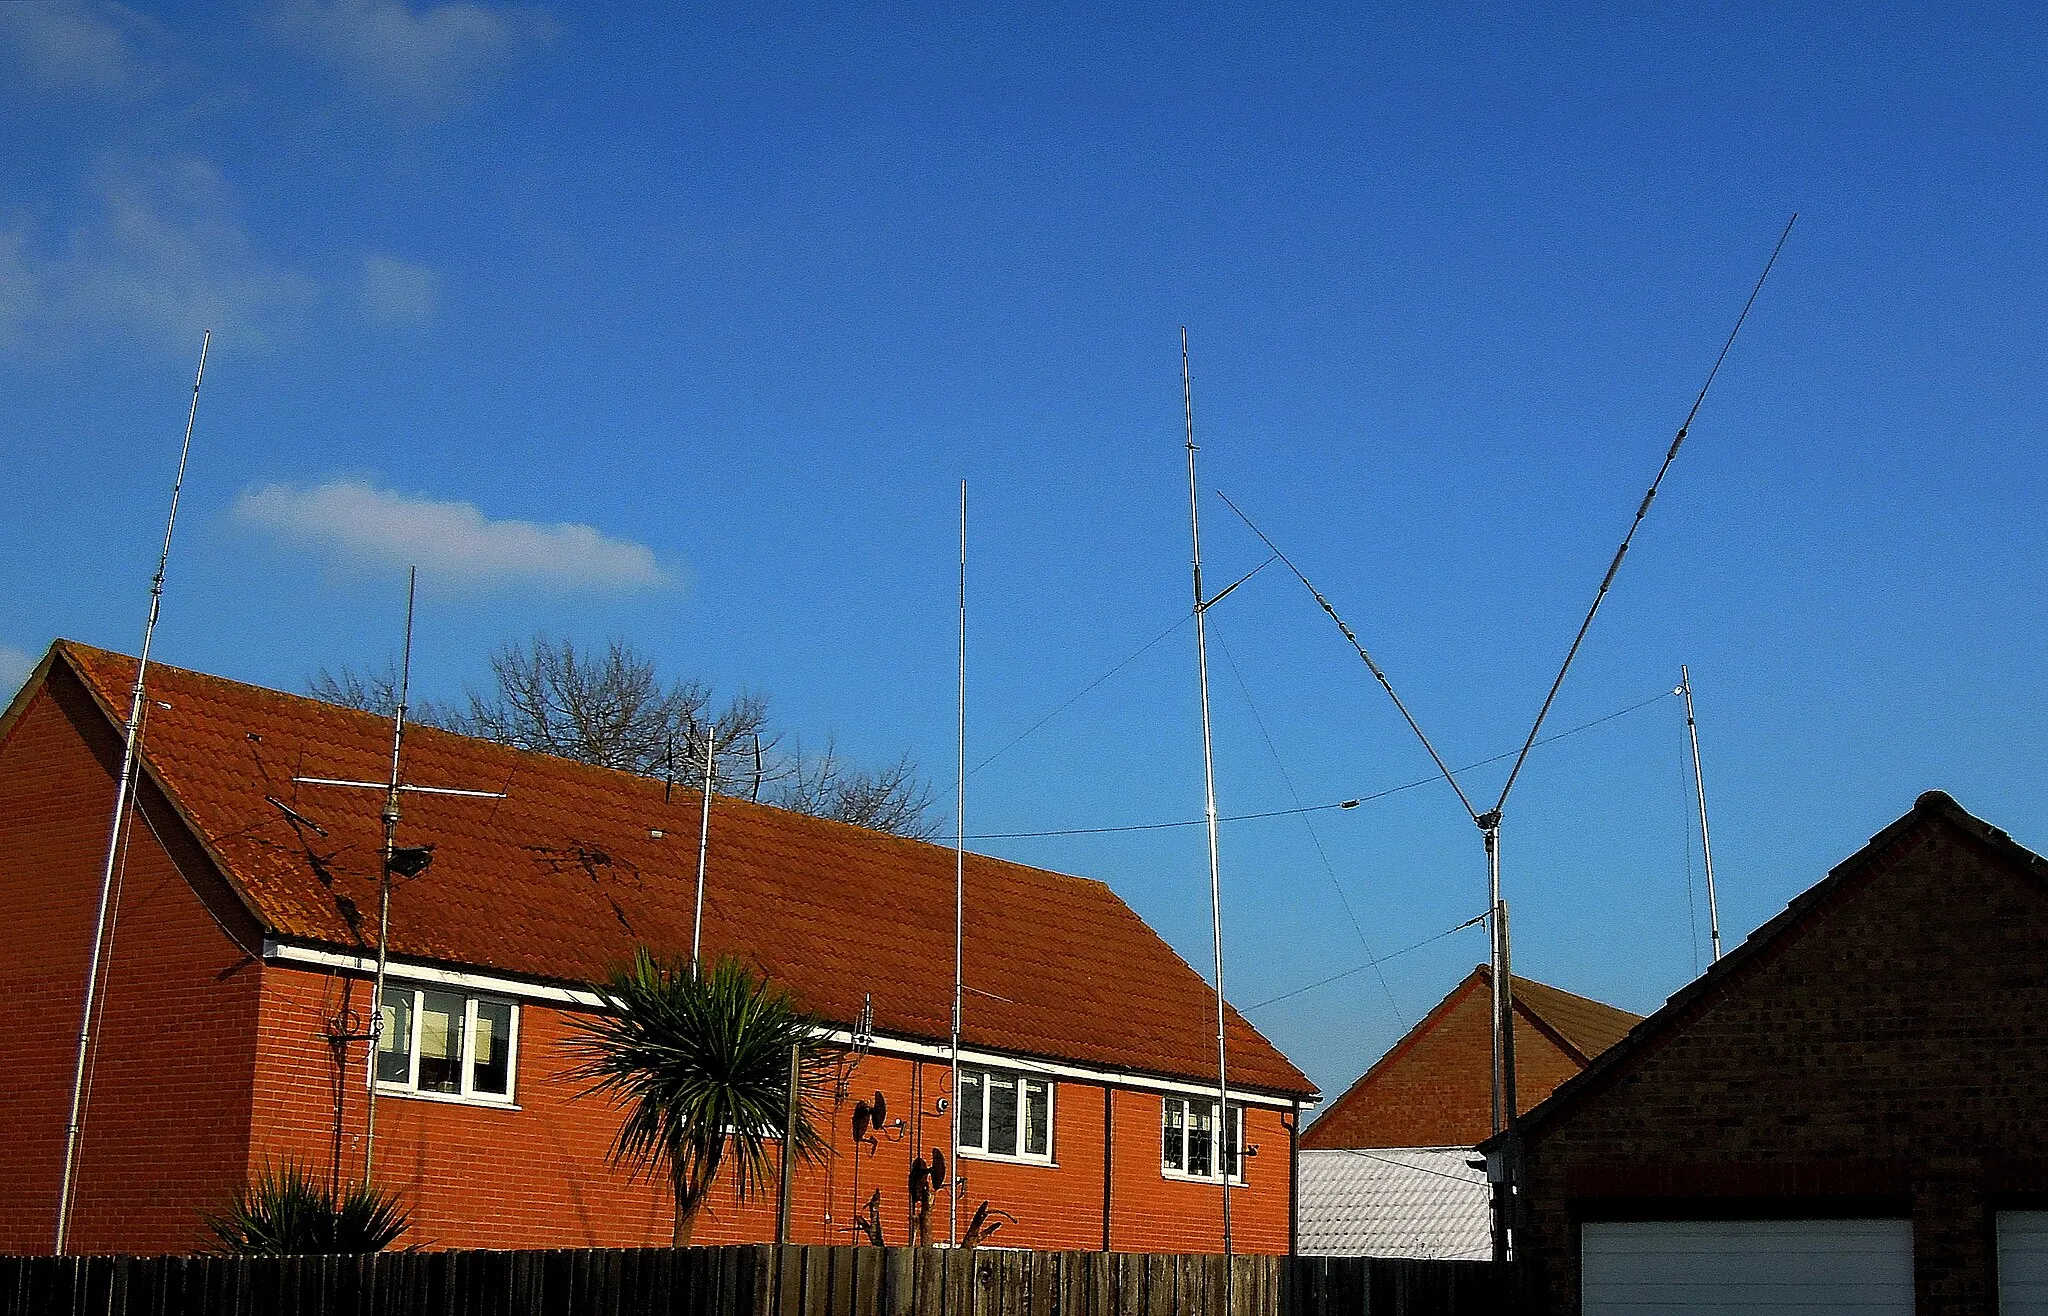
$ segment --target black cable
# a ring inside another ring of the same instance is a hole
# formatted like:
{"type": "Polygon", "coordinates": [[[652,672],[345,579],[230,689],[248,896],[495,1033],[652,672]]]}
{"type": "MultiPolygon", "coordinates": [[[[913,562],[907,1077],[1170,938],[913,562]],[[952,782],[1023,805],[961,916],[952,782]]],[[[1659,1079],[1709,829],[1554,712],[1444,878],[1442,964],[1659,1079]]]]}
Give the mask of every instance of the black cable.
{"type": "Polygon", "coordinates": [[[1245,1011],[1257,1010],[1287,1000],[1362,972],[1422,948],[1465,929],[1485,922],[1487,915],[1481,914],[1384,957],[1363,965],[1358,965],[1325,978],[1246,1007],[1245,1011]]]}
{"type": "MultiPolygon", "coordinates": [[[[1219,817],[1218,822],[1254,821],[1332,810],[1345,810],[1443,780],[1442,776],[1433,774],[1356,798],[1324,804],[1219,817]]],[[[978,841],[1135,832],[1205,826],[1206,818],[1169,822],[968,835],[965,839],[978,841]]],[[[1624,708],[1540,740],[1537,745],[1548,745],[1635,712],[1675,693],[1665,691],[1624,708]]],[[[1511,758],[1517,751],[1509,750],[1456,770],[1466,772],[1511,758]]]]}
{"type": "MultiPolygon", "coordinates": [[[[1248,708],[1291,798],[1300,808],[1300,797],[1269,730],[1255,702],[1221,630],[1216,628],[1216,639],[1248,708]]],[[[1359,920],[1335,872],[1334,867],[1313,825],[1304,814],[1302,823],[1318,853],[1324,871],[1368,961],[1377,965],[1376,955],[1366,938],[1359,920]]],[[[1377,975],[1391,1008],[1405,1031],[1410,1025],[1399,1005],[1383,972],[1377,975]]]]}

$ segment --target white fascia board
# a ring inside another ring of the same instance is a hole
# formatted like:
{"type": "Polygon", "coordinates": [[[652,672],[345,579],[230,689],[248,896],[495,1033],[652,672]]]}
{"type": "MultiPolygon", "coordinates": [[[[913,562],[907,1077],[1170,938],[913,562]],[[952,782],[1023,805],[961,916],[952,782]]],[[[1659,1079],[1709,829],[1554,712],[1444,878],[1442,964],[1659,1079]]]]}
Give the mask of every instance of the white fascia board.
{"type": "MultiPolygon", "coordinates": [[[[590,1010],[608,1009],[608,1002],[597,992],[489,973],[412,963],[394,959],[386,962],[388,980],[444,986],[590,1010]]],[[[965,1047],[960,1052],[961,1063],[1200,1098],[1215,1096],[1215,1085],[1117,1069],[965,1047]]],[[[263,946],[264,961],[295,966],[375,974],[375,956],[266,940],[263,946]]],[[[871,1039],[870,1051],[910,1058],[951,1063],[950,1046],[878,1034],[871,1039]]],[[[1232,1088],[1231,1101],[1285,1111],[1314,1104],[1312,1100],[1232,1088]]],[[[840,1046],[853,1047],[851,1030],[826,1026],[818,1031],[818,1040],[840,1046]]]]}

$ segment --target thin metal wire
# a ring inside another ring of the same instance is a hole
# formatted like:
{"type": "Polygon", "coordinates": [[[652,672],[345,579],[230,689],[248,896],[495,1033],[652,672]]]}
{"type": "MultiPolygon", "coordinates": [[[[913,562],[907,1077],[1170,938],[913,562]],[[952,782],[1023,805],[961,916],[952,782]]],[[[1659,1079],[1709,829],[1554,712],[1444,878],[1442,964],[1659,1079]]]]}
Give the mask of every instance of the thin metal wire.
{"type": "MultiPolygon", "coordinates": [[[[1347,800],[1302,807],[1223,816],[1221,822],[1255,821],[1332,810],[1346,810],[1444,780],[1439,774],[1434,774],[1347,800]]],[[[1194,819],[1168,822],[969,835],[966,839],[981,840],[1019,839],[1148,831],[1204,826],[1206,819],[1194,819]]],[[[1538,743],[1538,747],[1552,744],[1640,710],[1663,699],[1675,697],[1676,691],[1664,691],[1619,710],[1543,738],[1538,743]]],[[[1462,774],[1514,757],[1516,750],[1508,750],[1457,769],[1462,774]]]]}
{"type": "Polygon", "coordinates": [[[1485,922],[1488,916],[1482,913],[1457,925],[1366,964],[1358,965],[1314,982],[1245,1007],[1247,1011],[1258,1010],[1293,998],[1352,976],[1406,955],[1458,932],[1485,922]]]}
{"type": "MultiPolygon", "coordinates": [[[[1223,633],[1219,629],[1216,636],[1234,678],[1285,787],[1301,813],[1303,825],[1317,853],[1326,876],[1368,961],[1377,965],[1377,956],[1364,934],[1362,926],[1337,875],[1319,835],[1301,807],[1299,793],[1264,719],[1261,714],[1223,633]]],[[[1410,1025],[1393,993],[1384,973],[1379,973],[1379,980],[1393,1013],[1405,1029],[1410,1025]]]]}
{"type": "Polygon", "coordinates": [[[1194,618],[1193,610],[1181,615],[1171,624],[1134,651],[1008,741],[969,770],[968,776],[974,775],[1043,727],[1084,697],[1176,632],[1194,618]]]}
{"type": "Polygon", "coordinates": [[[1306,576],[1237,505],[1219,491],[1218,495],[1245,523],[1276,557],[1296,576],[1335,623],[1385,690],[1408,725],[1452,787],[1462,805],[1475,822],[1481,817],[1446,764],[1397,693],[1386,675],[1327,599],[1306,576]]]}

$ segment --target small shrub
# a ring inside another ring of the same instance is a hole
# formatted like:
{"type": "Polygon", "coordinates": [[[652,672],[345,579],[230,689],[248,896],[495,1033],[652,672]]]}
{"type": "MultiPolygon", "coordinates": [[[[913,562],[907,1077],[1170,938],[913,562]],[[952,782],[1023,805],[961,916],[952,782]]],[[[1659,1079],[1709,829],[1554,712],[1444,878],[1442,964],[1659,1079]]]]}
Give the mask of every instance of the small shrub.
{"type": "Polygon", "coordinates": [[[295,1162],[287,1161],[281,1172],[266,1164],[253,1184],[237,1189],[226,1212],[206,1218],[222,1252],[241,1255],[347,1254],[380,1252],[406,1232],[411,1223],[398,1194],[382,1192],[368,1183],[353,1184],[338,1194],[327,1184],[314,1181],[295,1162]]]}

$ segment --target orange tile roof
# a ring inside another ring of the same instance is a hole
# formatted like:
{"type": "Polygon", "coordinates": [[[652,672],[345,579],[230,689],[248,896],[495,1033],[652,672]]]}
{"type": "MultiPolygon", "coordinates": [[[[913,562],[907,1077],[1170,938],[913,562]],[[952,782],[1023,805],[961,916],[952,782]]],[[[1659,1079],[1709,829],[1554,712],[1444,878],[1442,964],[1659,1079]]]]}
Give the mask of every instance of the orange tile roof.
{"type": "MultiPolygon", "coordinates": [[[[432,868],[394,890],[391,954],[572,984],[602,977],[637,944],[686,955],[692,931],[700,797],[655,781],[419,726],[406,731],[404,775],[408,782],[508,792],[502,800],[406,794],[399,844],[436,844],[432,868]]],[[[381,793],[294,783],[294,776],[378,781],[389,777],[390,719],[154,663],[144,747],[145,764],[254,914],[281,940],[350,948],[375,947],[381,793]],[[327,833],[297,825],[269,799],[282,802],[327,833]]],[[[790,989],[820,1018],[846,1025],[871,993],[877,1029],[895,1036],[938,1041],[949,1036],[955,858],[951,849],[722,796],[712,806],[703,936],[705,954],[740,953],[790,989]]],[[[964,1042],[972,1046],[1171,1077],[1214,1078],[1214,1000],[1205,982],[1103,883],[971,854],[966,859],[964,1042]]],[[[1232,1009],[1228,1033],[1232,1085],[1283,1094],[1314,1094],[1308,1078],[1232,1009]]],[[[52,646],[118,727],[127,708],[134,659],[61,640],[52,646]]]]}

